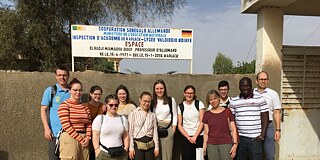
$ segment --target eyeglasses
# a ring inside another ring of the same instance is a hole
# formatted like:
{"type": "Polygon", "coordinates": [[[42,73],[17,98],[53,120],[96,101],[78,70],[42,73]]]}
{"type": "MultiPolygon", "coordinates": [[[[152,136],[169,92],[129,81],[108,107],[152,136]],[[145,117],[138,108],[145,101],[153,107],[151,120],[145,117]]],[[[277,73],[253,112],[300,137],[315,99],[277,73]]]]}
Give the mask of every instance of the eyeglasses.
{"type": "Polygon", "coordinates": [[[185,94],[189,95],[193,95],[194,93],[189,92],[185,92],[185,94]]]}
{"type": "Polygon", "coordinates": [[[93,93],[93,95],[97,96],[101,96],[103,94],[97,93],[93,93]]]}
{"type": "Polygon", "coordinates": [[[77,92],[82,92],[84,90],[82,89],[71,89],[72,91],[77,92]]]}
{"type": "Polygon", "coordinates": [[[112,108],[113,107],[117,108],[119,105],[120,104],[107,104],[112,108]]]}

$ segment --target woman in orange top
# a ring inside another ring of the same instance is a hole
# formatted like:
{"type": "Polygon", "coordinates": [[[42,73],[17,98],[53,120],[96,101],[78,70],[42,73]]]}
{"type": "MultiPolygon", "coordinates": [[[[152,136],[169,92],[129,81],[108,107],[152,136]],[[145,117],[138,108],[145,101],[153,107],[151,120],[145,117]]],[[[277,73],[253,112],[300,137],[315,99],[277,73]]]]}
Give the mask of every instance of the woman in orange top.
{"type": "MultiPolygon", "coordinates": [[[[105,109],[104,108],[106,107],[103,107],[103,103],[100,102],[102,96],[102,92],[103,92],[101,87],[96,85],[91,87],[90,92],[89,102],[87,103],[86,104],[90,110],[91,117],[92,121],[92,123],[96,116],[102,114],[105,109]]],[[[91,139],[89,144],[90,156],[90,160],[95,160],[95,153],[92,141],[91,139]]]]}
{"type": "Polygon", "coordinates": [[[89,108],[81,103],[80,100],[83,91],[81,82],[75,78],[69,83],[69,90],[71,97],[65,101],[61,103],[58,110],[58,114],[61,122],[63,131],[60,137],[60,160],[89,160],[89,151],[88,147],[89,141],[91,137],[91,117],[89,108]]]}

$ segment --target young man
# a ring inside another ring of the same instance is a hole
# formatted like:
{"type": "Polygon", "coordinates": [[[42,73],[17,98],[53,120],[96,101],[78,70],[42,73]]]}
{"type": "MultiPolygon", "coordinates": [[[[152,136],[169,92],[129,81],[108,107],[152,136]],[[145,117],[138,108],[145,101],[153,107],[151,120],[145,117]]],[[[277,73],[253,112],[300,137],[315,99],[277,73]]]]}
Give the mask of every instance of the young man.
{"type": "Polygon", "coordinates": [[[238,149],[236,154],[237,160],[248,160],[246,159],[255,160],[262,160],[262,142],[265,138],[269,118],[268,117],[268,107],[266,102],[264,98],[259,95],[254,95],[252,88],[252,82],[250,78],[244,76],[239,83],[240,95],[236,97],[231,99],[230,104],[230,108],[233,114],[234,114],[240,137],[240,142],[238,146],[238,149]]]}
{"type": "Polygon", "coordinates": [[[267,72],[263,71],[262,71],[257,74],[256,78],[257,88],[254,89],[254,94],[257,94],[263,96],[266,101],[269,108],[269,122],[268,126],[265,140],[263,144],[264,151],[266,160],[274,160],[275,158],[274,153],[275,155],[275,142],[279,141],[281,129],[280,128],[280,114],[281,104],[279,96],[277,92],[267,87],[269,82],[269,77],[267,72]],[[276,129],[274,129],[274,124],[275,126],[276,129]]]}
{"type": "Polygon", "coordinates": [[[59,160],[59,156],[54,155],[55,144],[56,138],[58,133],[62,127],[58,116],[58,110],[60,103],[64,101],[70,97],[70,92],[69,94],[68,88],[69,70],[64,66],[58,66],[56,70],[55,71],[55,76],[57,83],[53,86],[49,86],[44,92],[41,104],[41,119],[43,124],[44,130],[44,136],[49,142],[49,144],[48,149],[49,147],[48,154],[49,160],[59,160]]]}

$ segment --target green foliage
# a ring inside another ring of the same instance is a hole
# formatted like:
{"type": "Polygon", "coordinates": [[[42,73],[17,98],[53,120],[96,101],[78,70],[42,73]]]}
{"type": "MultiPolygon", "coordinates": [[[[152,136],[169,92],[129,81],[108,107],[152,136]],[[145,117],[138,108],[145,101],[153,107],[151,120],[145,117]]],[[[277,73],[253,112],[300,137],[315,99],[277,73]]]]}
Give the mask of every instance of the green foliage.
{"type": "Polygon", "coordinates": [[[227,57],[220,52],[219,51],[216,57],[215,61],[213,65],[213,72],[214,74],[218,74],[231,73],[232,72],[233,64],[231,58],[227,57]]]}
{"type": "MultiPolygon", "coordinates": [[[[9,70],[38,71],[50,71],[56,66],[60,64],[67,64],[71,69],[71,51],[70,28],[71,24],[102,25],[135,25],[139,26],[144,23],[151,23],[160,18],[170,19],[173,14],[174,9],[181,7],[185,4],[185,0],[159,0],[155,1],[145,0],[76,0],[21,0],[15,0],[15,7],[7,7],[0,3],[0,69],[9,70]]],[[[75,66],[75,70],[92,69],[109,69],[113,67],[112,63],[104,60],[96,60],[96,58],[89,58],[86,60],[78,59],[75,66]]]]}
{"type": "Polygon", "coordinates": [[[252,61],[248,63],[248,62],[238,62],[237,66],[233,66],[233,63],[231,58],[227,57],[220,52],[219,51],[216,57],[213,66],[213,73],[216,74],[254,74],[255,72],[255,60],[252,61]]]}

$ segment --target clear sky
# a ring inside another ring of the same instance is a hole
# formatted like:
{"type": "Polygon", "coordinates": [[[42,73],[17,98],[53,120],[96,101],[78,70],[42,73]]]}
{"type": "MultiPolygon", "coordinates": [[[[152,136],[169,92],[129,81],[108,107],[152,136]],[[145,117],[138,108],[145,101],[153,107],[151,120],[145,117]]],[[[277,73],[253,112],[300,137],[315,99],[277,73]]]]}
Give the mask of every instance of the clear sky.
{"type": "MultiPolygon", "coordinates": [[[[245,61],[249,62],[255,58],[255,41],[257,16],[254,14],[241,14],[240,9],[241,0],[187,0],[187,4],[181,9],[175,11],[172,24],[167,24],[161,20],[153,25],[155,26],[144,26],[147,27],[182,28],[189,28],[193,29],[193,74],[212,74],[212,65],[218,52],[220,51],[224,54],[232,59],[235,66],[238,61],[245,61]]],[[[284,21],[284,44],[289,45],[315,45],[320,46],[320,17],[289,16],[285,16],[284,21]]],[[[127,72],[126,69],[130,69],[132,71],[138,71],[143,74],[164,73],[171,71],[176,71],[179,73],[190,73],[190,61],[186,60],[149,60],[123,59],[120,63],[120,68],[121,72],[127,72]]]]}

